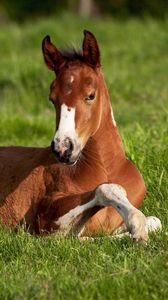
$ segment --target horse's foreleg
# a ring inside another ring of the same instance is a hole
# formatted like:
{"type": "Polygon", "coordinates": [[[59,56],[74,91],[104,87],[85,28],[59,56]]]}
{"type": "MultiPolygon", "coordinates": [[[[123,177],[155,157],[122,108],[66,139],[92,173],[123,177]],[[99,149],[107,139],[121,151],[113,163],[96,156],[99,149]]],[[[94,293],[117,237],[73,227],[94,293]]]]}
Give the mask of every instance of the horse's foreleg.
{"type": "Polygon", "coordinates": [[[150,231],[154,231],[158,229],[161,229],[161,223],[159,219],[155,217],[148,217],[146,218],[144,214],[139,210],[133,206],[130,202],[127,197],[126,192],[120,185],[114,184],[102,184],[97,188],[95,196],[96,197],[98,202],[102,206],[111,206],[115,208],[124,220],[127,229],[130,233],[133,239],[137,242],[147,242],[148,238],[148,232],[150,231]]]}
{"type": "MultiPolygon", "coordinates": [[[[146,225],[148,232],[154,232],[162,229],[162,226],[160,221],[157,217],[151,216],[147,217],[146,218],[146,225]]],[[[121,239],[128,236],[129,237],[131,237],[131,232],[130,234],[125,224],[124,222],[121,226],[114,231],[112,236],[110,236],[114,239],[121,239]]],[[[100,240],[103,238],[101,237],[81,236],[79,235],[80,242],[81,241],[91,241],[100,240]]]]}
{"type": "Polygon", "coordinates": [[[128,199],[125,191],[122,187],[116,184],[104,184],[100,186],[99,186],[96,192],[96,196],[101,206],[111,206],[115,208],[122,217],[125,223],[128,230],[132,235],[133,239],[136,241],[142,241],[146,242],[148,239],[148,231],[146,225],[146,219],[145,215],[131,204],[128,199]]]}
{"type": "Polygon", "coordinates": [[[144,214],[132,205],[128,199],[125,191],[120,185],[114,184],[102,184],[97,187],[95,191],[86,193],[80,195],[76,195],[61,199],[55,202],[52,208],[52,212],[60,212],[59,205],[59,201],[62,208],[64,202],[66,205],[64,211],[58,216],[53,214],[53,220],[49,219],[50,212],[46,215],[45,219],[51,224],[46,227],[54,229],[59,232],[66,234],[72,233],[78,236],[82,236],[85,231],[85,225],[90,218],[99,210],[104,207],[109,206],[113,207],[120,214],[124,221],[128,230],[131,234],[134,240],[138,242],[146,242],[148,238],[148,228],[147,219],[144,214]]]}
{"type": "Polygon", "coordinates": [[[116,209],[123,219],[125,223],[127,229],[130,233],[133,239],[137,242],[147,242],[148,238],[148,231],[156,230],[161,227],[160,220],[154,217],[150,217],[146,218],[145,215],[131,204],[127,197],[126,192],[120,185],[114,184],[102,184],[97,188],[95,193],[94,198],[90,203],[94,203],[94,205],[101,207],[111,206],[116,209]]]}

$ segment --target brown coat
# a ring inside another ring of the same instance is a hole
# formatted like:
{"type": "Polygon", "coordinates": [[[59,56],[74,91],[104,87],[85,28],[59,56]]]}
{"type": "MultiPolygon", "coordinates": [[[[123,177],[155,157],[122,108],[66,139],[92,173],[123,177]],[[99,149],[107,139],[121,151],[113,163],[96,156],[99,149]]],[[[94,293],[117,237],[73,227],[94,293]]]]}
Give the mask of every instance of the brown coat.
{"type": "MultiPolygon", "coordinates": [[[[99,53],[93,35],[85,31],[85,37],[83,45],[83,56],[74,57],[69,56],[69,60],[65,55],[58,54],[58,50],[51,43],[48,37],[43,41],[43,51],[45,60],[49,68],[54,69],[58,77],[51,85],[50,99],[54,102],[57,110],[57,128],[59,123],[60,117],[59,113],[61,104],[65,103],[70,107],[76,107],[77,113],[75,119],[78,136],[82,137],[84,145],[81,151],[82,155],[74,166],[58,163],[50,147],[44,148],[18,147],[0,147],[0,217],[4,224],[14,228],[25,219],[26,223],[30,230],[39,233],[43,230],[50,231],[60,229],[55,226],[53,222],[73,208],[87,202],[93,197],[96,187],[102,183],[116,183],[122,186],[127,192],[128,198],[135,207],[139,207],[143,200],[146,188],[142,177],[137,169],[130,161],[126,159],[121,139],[114,121],[111,116],[111,110],[109,97],[103,77],[100,70],[99,53]],[[95,104],[88,106],[78,101],[79,94],[84,93],[83,88],[86,82],[86,75],[93,80],[86,85],[88,90],[92,84],[96,90],[96,95],[95,104]],[[67,72],[72,73],[74,77],[78,79],[78,84],[74,86],[70,97],[69,95],[63,97],[66,86],[61,84],[66,81],[67,72]],[[90,42],[95,51],[88,54],[88,45],[90,42]],[[87,118],[82,119],[85,114],[87,118]],[[96,60],[96,65],[92,65],[96,60]],[[87,116],[91,114],[91,119],[87,116]]],[[[101,230],[108,231],[112,231],[120,225],[123,220],[113,207],[108,207],[104,208],[96,207],[87,212],[85,219],[85,233],[95,233],[101,230]]]]}

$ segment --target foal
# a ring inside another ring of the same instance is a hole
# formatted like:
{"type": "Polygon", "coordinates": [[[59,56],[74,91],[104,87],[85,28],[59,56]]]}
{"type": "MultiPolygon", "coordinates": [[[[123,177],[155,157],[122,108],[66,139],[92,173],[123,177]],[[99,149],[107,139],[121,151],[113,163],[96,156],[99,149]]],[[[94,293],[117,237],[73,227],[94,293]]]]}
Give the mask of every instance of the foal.
{"type": "Polygon", "coordinates": [[[146,190],[142,176],[133,164],[126,158],[121,139],[118,132],[111,107],[108,93],[100,67],[100,54],[97,42],[93,34],[84,30],[84,36],[82,52],[61,52],[51,43],[49,35],[45,37],[42,44],[43,55],[48,68],[55,72],[56,77],[51,85],[49,98],[56,110],[56,132],[50,147],[46,148],[11,147],[0,147],[0,216],[3,223],[14,228],[24,219],[31,232],[42,233],[58,232],[66,234],[71,233],[80,236],[95,234],[101,231],[113,233],[124,221],[128,230],[136,241],[146,242],[148,238],[148,229],[153,230],[161,226],[160,222],[157,218],[151,217],[146,218],[137,208],[142,203],[146,190]]]}

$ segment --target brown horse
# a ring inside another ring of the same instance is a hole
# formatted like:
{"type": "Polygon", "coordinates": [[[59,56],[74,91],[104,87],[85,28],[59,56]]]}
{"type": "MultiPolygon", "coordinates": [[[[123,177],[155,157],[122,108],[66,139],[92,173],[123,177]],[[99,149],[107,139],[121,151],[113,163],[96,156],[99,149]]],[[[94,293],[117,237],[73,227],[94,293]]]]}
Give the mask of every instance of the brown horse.
{"type": "Polygon", "coordinates": [[[55,72],[56,77],[51,85],[49,98],[56,110],[56,132],[50,148],[11,147],[0,147],[0,217],[3,223],[14,228],[24,220],[31,231],[37,233],[44,233],[57,232],[66,234],[71,233],[80,236],[95,234],[101,231],[111,233],[121,225],[123,221],[134,239],[138,241],[147,241],[149,229],[153,230],[160,227],[160,221],[154,217],[146,217],[137,208],[142,203],[146,190],[142,176],[134,165],[126,158],[121,139],[113,116],[108,93],[100,67],[100,54],[97,42],[93,34],[84,30],[84,36],[82,52],[77,52],[73,50],[69,53],[65,51],[60,52],[51,42],[49,36],[44,37],[42,48],[45,61],[48,67],[55,72]]]}

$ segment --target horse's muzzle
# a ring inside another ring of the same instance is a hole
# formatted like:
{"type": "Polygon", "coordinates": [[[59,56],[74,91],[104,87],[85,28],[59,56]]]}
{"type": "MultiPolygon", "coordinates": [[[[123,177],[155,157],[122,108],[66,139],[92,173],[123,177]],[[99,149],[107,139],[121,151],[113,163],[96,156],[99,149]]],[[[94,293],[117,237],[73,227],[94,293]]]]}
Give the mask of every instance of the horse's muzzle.
{"type": "Polygon", "coordinates": [[[69,165],[73,165],[75,163],[76,159],[72,159],[72,154],[74,147],[73,143],[70,138],[66,138],[65,140],[61,141],[57,138],[56,140],[52,141],[51,146],[52,151],[56,157],[58,161],[58,162],[63,163],[69,165]]]}

